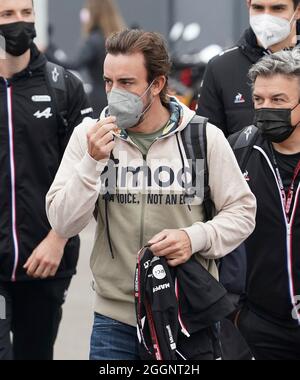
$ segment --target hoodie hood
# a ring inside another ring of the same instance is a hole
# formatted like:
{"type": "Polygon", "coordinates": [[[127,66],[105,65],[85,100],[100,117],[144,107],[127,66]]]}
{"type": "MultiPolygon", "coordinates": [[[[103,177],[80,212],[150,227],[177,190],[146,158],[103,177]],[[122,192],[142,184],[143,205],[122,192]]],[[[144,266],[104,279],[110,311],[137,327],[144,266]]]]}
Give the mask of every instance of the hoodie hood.
{"type": "MultiPolygon", "coordinates": [[[[238,46],[248,58],[252,63],[256,63],[264,55],[270,54],[270,51],[263,48],[258,45],[257,38],[255,34],[252,29],[253,28],[250,28],[246,30],[244,34],[241,38],[238,43],[238,46]]],[[[297,25],[297,35],[300,35],[300,23],[298,20],[297,25]]]]}
{"type": "MultiPolygon", "coordinates": [[[[184,130],[194,117],[196,113],[190,109],[182,103],[180,103],[178,99],[174,97],[170,97],[169,109],[171,114],[170,118],[163,131],[161,137],[166,137],[181,131],[184,130]]],[[[123,129],[119,129],[119,131],[115,133],[115,135],[125,140],[129,139],[127,131],[123,129]]],[[[104,118],[109,116],[108,106],[101,112],[100,120],[104,119],[104,118]]]]}

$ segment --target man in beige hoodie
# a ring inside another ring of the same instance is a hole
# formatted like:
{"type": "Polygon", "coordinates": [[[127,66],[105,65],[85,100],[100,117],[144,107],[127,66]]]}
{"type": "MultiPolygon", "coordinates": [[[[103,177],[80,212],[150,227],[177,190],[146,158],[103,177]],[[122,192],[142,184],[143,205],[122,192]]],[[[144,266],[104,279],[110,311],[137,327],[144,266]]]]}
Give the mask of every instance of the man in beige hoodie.
{"type": "Polygon", "coordinates": [[[196,114],[167,94],[167,80],[171,65],[165,43],[160,35],[135,30],[121,32],[108,39],[104,73],[109,107],[103,111],[99,121],[88,119],[77,127],[72,137],[55,180],[47,196],[47,213],[52,226],[62,237],[69,238],[81,232],[92,218],[96,203],[98,212],[96,237],[91,262],[96,287],[95,321],[91,343],[91,359],[138,359],[134,299],[134,275],[137,253],[142,247],[148,244],[156,256],[165,256],[170,266],[174,267],[187,262],[193,254],[212,275],[218,276],[215,260],[227,255],[244,241],[252,232],[255,225],[256,201],[242,175],[229,145],[221,132],[209,123],[207,129],[207,157],[211,194],[216,210],[216,217],[206,224],[201,201],[188,206],[185,201],[185,190],[182,184],[183,167],[190,167],[182,140],[182,133],[189,125],[196,114]]]}

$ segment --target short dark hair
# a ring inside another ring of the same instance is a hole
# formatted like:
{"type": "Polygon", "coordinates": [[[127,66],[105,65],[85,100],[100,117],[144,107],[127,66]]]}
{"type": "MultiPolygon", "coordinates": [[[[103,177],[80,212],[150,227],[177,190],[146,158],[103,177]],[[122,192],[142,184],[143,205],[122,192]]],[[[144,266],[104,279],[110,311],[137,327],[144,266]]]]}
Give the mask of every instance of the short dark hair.
{"type": "Polygon", "coordinates": [[[294,6],[295,10],[300,3],[300,0],[293,0],[294,6]]]}
{"type": "MultiPolygon", "coordinates": [[[[300,0],[293,0],[295,10],[297,8],[300,3],[300,0]]],[[[251,2],[251,0],[250,0],[250,4],[251,2]]]]}
{"type": "Polygon", "coordinates": [[[106,40],[106,52],[109,54],[116,55],[120,54],[127,55],[137,53],[142,53],[144,57],[148,77],[147,79],[149,84],[155,80],[158,76],[165,76],[167,80],[165,85],[160,94],[160,98],[163,105],[167,106],[170,101],[167,94],[168,86],[168,79],[171,69],[171,60],[167,48],[167,44],[164,38],[161,34],[153,32],[146,32],[142,30],[135,29],[131,30],[125,30],[114,34],[106,40]]]}

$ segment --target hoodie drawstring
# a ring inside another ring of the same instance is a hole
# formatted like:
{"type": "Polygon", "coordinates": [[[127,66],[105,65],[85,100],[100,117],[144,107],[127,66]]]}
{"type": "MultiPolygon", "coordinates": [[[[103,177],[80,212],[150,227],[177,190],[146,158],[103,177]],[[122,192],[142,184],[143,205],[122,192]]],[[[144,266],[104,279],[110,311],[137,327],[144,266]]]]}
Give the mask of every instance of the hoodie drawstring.
{"type": "Polygon", "coordinates": [[[113,252],[111,235],[110,231],[109,216],[108,211],[108,207],[110,199],[110,195],[108,192],[104,195],[103,199],[105,200],[105,213],[106,225],[107,237],[109,245],[111,256],[114,261],[115,258],[114,254],[113,252]]]}

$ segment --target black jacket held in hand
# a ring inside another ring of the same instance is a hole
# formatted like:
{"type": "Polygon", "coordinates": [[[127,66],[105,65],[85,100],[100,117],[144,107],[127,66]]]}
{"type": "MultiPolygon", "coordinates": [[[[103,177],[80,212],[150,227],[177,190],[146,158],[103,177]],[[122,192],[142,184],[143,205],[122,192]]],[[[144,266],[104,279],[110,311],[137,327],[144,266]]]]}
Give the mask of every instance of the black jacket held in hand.
{"type": "Polygon", "coordinates": [[[166,360],[199,359],[202,355],[210,350],[214,351],[215,359],[221,356],[218,335],[214,333],[214,328],[217,323],[224,319],[234,311],[234,306],[228,301],[226,289],[212,277],[194,257],[184,264],[174,269],[169,267],[165,258],[154,257],[150,249],[144,249],[139,253],[136,273],[135,292],[138,327],[138,336],[140,343],[141,359],[166,360]]]}
{"type": "MultiPolygon", "coordinates": [[[[67,127],[58,122],[57,107],[53,98],[53,91],[49,90],[46,78],[46,60],[33,44],[31,51],[31,59],[28,67],[8,80],[0,77],[0,236],[0,281],[7,281],[30,280],[22,267],[33,251],[47,235],[51,229],[45,210],[45,197],[56,175],[65,146],[75,126],[82,122],[83,116],[87,116],[89,106],[81,82],[70,73],[65,72],[67,106],[65,118],[68,123],[67,127]]],[[[61,277],[71,276],[75,273],[79,248],[79,238],[74,238],[67,244],[62,262],[57,275],[61,277]]],[[[55,71],[53,75],[53,81],[58,80],[59,72],[55,71]]]]}
{"type": "Polygon", "coordinates": [[[255,127],[248,127],[243,131],[230,137],[232,146],[244,134],[245,146],[252,138],[252,134],[257,133],[250,147],[243,148],[242,143],[240,151],[234,150],[238,161],[245,156],[242,149],[251,149],[246,155],[247,159],[244,174],[252,191],[257,199],[257,215],[255,232],[246,240],[247,260],[247,296],[249,307],[263,317],[279,324],[298,327],[300,323],[299,305],[297,301],[300,294],[300,257],[299,253],[300,241],[300,190],[299,175],[295,185],[295,195],[292,207],[292,212],[290,222],[286,217],[279,183],[275,171],[270,143],[263,139],[255,127]]]}
{"type": "MultiPolygon", "coordinates": [[[[269,54],[268,51],[258,46],[256,36],[250,27],[245,33],[236,46],[222,53],[209,62],[204,79],[198,106],[197,114],[208,118],[210,123],[214,124],[222,130],[226,137],[241,130],[246,127],[253,124],[254,114],[251,85],[248,76],[249,71],[252,65],[258,62],[264,55],[269,54]]],[[[298,34],[300,34],[300,24],[298,21],[298,34]]]]}

